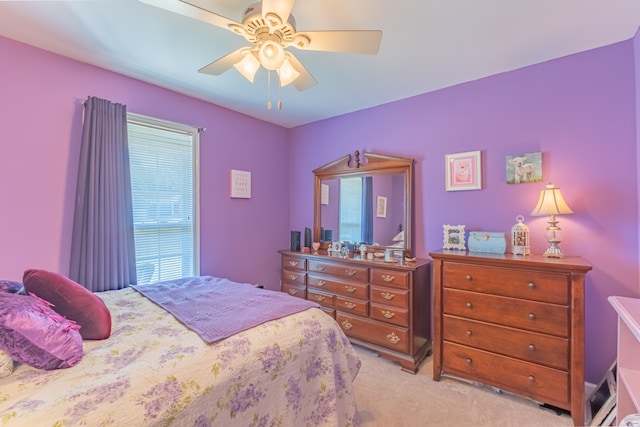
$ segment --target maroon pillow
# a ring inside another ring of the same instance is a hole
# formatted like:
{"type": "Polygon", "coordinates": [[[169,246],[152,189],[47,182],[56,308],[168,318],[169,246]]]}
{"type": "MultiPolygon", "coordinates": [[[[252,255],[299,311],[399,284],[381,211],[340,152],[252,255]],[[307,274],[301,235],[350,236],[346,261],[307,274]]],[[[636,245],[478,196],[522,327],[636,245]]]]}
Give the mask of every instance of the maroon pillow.
{"type": "Polygon", "coordinates": [[[109,338],[111,331],[111,316],[109,310],[101,299],[86,288],[61,274],[35,269],[26,270],[23,277],[23,283],[26,290],[53,304],[54,311],[81,326],[80,333],[83,339],[98,340],[109,338]]]}

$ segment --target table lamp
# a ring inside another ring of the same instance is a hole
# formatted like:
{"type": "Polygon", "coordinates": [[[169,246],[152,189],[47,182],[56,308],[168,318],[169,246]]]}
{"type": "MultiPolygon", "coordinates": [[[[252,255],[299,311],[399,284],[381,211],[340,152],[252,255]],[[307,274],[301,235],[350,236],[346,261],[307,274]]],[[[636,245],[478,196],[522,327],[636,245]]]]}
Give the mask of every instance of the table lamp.
{"type": "Polygon", "coordinates": [[[549,215],[548,225],[546,229],[545,236],[550,245],[543,255],[544,257],[563,258],[563,255],[558,245],[562,240],[561,228],[557,226],[558,221],[556,215],[572,214],[573,212],[566,203],[559,188],[555,187],[552,183],[548,183],[541,192],[538,202],[531,215],[538,216],[549,215]]]}

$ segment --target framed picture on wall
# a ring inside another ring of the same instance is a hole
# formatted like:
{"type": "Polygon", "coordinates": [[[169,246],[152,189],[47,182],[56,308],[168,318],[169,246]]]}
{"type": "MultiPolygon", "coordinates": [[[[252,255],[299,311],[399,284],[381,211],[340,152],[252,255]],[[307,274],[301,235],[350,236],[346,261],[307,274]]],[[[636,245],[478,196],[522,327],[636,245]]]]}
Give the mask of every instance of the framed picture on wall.
{"type": "Polygon", "coordinates": [[[387,202],[387,197],[381,196],[377,196],[377,217],[380,218],[386,218],[387,202]]]}
{"type": "Polygon", "coordinates": [[[542,152],[537,152],[535,153],[531,153],[512,155],[506,157],[506,162],[507,184],[516,184],[538,182],[542,181],[542,152]]]}
{"type": "Polygon", "coordinates": [[[472,151],[445,155],[446,179],[446,191],[476,190],[481,189],[481,151],[472,151]]]}

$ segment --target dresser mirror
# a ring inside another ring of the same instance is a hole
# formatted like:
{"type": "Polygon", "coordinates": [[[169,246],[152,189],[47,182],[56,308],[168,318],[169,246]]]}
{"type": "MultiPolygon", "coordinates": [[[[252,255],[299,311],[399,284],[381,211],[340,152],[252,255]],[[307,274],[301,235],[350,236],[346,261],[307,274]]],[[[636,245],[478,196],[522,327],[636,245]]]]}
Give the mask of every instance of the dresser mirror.
{"type": "Polygon", "coordinates": [[[347,155],[313,171],[315,176],[314,193],[314,241],[321,242],[321,251],[326,251],[330,241],[347,241],[353,243],[362,243],[368,246],[376,244],[380,250],[391,248],[402,249],[406,256],[413,256],[413,159],[369,153],[360,154],[357,150],[353,155],[347,155]]]}

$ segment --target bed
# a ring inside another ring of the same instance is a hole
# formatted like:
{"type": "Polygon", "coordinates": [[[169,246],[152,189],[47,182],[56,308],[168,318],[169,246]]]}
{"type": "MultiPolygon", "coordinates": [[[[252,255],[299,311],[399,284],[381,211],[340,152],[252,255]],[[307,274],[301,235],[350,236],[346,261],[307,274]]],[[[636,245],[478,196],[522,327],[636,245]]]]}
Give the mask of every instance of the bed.
{"type": "Polygon", "coordinates": [[[266,322],[213,343],[206,343],[201,336],[139,292],[130,287],[121,290],[96,293],[110,311],[112,322],[111,336],[106,340],[83,340],[83,357],[76,365],[66,369],[43,370],[17,363],[12,374],[0,380],[0,425],[5,426],[287,426],[357,426],[357,412],[352,382],[361,366],[358,356],[334,320],[315,307],[266,322]]]}

